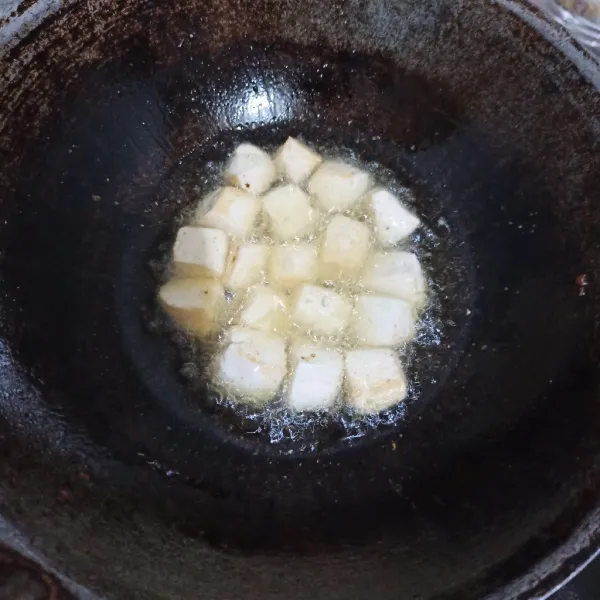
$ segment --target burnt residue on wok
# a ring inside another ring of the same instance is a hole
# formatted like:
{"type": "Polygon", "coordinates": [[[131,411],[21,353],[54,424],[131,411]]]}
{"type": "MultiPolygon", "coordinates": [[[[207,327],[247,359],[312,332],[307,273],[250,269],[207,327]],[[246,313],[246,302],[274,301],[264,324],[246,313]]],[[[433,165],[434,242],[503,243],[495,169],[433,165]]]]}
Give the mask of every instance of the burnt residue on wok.
{"type": "MultiPolygon", "coordinates": [[[[496,5],[471,2],[260,2],[252,7],[236,1],[195,3],[113,3],[72,4],[7,54],[0,67],[2,86],[0,205],[1,431],[3,510],[37,541],[45,555],[87,584],[124,598],[245,597],[257,591],[272,599],[300,590],[316,597],[340,598],[377,593],[380,597],[475,598],[518,577],[564,540],[593,505],[598,449],[596,272],[600,159],[594,90],[546,41],[496,5]],[[380,429],[355,444],[337,440],[324,451],[286,455],[259,440],[250,442],[219,418],[190,410],[175,369],[158,357],[174,355],[170,343],[146,329],[138,307],[149,300],[156,280],[148,264],[182,206],[178,202],[190,172],[224,158],[241,139],[267,145],[281,144],[287,135],[298,135],[323,148],[347,147],[367,162],[376,162],[415,189],[418,207],[433,230],[442,217],[451,227],[437,230],[449,254],[448,310],[461,312],[436,382],[398,427],[380,429]],[[579,296],[575,277],[590,274],[585,296],[579,296]],[[178,566],[157,571],[156,563],[178,566]]],[[[508,596],[517,598],[533,585],[522,579],[508,596]]],[[[580,537],[568,553],[586,552],[586,540],[580,537]]]]}

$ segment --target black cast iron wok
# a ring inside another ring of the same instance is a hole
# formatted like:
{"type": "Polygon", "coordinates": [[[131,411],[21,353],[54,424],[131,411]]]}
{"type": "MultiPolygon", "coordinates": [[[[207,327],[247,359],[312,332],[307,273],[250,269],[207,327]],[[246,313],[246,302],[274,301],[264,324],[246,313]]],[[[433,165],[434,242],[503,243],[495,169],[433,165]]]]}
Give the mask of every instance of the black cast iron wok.
{"type": "Polygon", "coordinates": [[[119,600],[201,598],[459,600],[540,598],[591,555],[600,538],[598,506],[600,435],[599,326],[596,274],[600,263],[600,106],[593,63],[563,53],[566,44],[496,3],[452,0],[212,1],[90,0],[65,4],[39,27],[4,49],[0,65],[0,476],[2,515],[19,529],[29,549],[75,581],[119,600]],[[271,444],[189,389],[179,375],[178,351],[170,338],[148,328],[144,313],[154,294],[153,254],[170,236],[190,183],[243,139],[273,147],[290,135],[300,135],[319,148],[348,148],[364,161],[378,163],[415,188],[419,212],[441,243],[442,303],[448,319],[416,397],[407,404],[404,419],[357,439],[328,430],[316,432],[317,445],[299,450],[290,439],[271,444]]]}

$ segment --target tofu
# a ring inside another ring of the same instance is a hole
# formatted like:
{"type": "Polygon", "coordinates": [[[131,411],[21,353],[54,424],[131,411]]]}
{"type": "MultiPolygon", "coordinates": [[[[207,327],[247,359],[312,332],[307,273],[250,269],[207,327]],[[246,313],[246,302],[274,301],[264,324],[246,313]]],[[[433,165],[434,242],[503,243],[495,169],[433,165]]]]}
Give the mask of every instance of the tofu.
{"type": "Polygon", "coordinates": [[[347,326],[352,310],[352,305],[350,301],[332,290],[311,284],[305,284],[299,288],[294,298],[292,313],[292,321],[305,333],[310,332],[317,335],[328,336],[340,336],[347,326]]]}
{"type": "Polygon", "coordinates": [[[232,327],[227,334],[227,346],[217,360],[216,367],[217,379],[228,391],[237,395],[239,400],[251,402],[263,402],[272,399],[277,393],[286,374],[286,361],[285,341],[280,336],[242,327],[232,327]]]}
{"type": "Polygon", "coordinates": [[[278,150],[275,157],[275,163],[280,176],[298,185],[304,182],[312,173],[323,160],[320,155],[295,138],[289,137],[285,143],[278,150]]]}
{"type": "Polygon", "coordinates": [[[410,235],[420,226],[420,220],[411,212],[406,208],[399,198],[387,190],[379,188],[370,192],[368,198],[369,207],[372,214],[375,233],[379,242],[384,245],[392,245],[396,244],[410,235]]]}
{"type": "Polygon", "coordinates": [[[425,299],[426,283],[417,256],[408,252],[396,251],[387,253],[375,253],[368,259],[362,274],[362,285],[367,289],[373,292],[382,293],[401,298],[416,306],[423,304],[425,299]]]}
{"type": "Polygon", "coordinates": [[[249,287],[262,280],[266,274],[268,261],[271,251],[270,245],[260,244],[242,243],[244,244],[234,244],[230,251],[228,259],[228,264],[223,282],[227,289],[235,292],[248,289],[249,287]]]}
{"type": "Polygon", "coordinates": [[[341,212],[351,209],[365,194],[371,188],[372,182],[369,174],[351,165],[336,161],[329,161],[323,163],[315,172],[309,181],[308,188],[309,193],[313,196],[317,207],[329,212],[341,212]]]}
{"type": "Polygon", "coordinates": [[[217,281],[213,279],[189,278],[173,279],[161,287],[158,294],[158,300],[163,308],[179,326],[198,336],[203,337],[207,336],[214,332],[221,312],[225,304],[225,296],[223,286],[217,281]]]}
{"type": "Polygon", "coordinates": [[[326,281],[340,281],[358,278],[368,254],[370,246],[370,237],[371,233],[369,227],[363,223],[342,215],[335,215],[326,229],[321,254],[321,278],[326,281]]]}
{"type": "Polygon", "coordinates": [[[300,244],[276,246],[271,253],[268,270],[268,278],[271,283],[287,290],[294,288],[303,283],[310,283],[317,280],[319,273],[319,264],[317,248],[315,244],[307,243],[300,243],[300,244]]]}
{"type": "Polygon", "coordinates": [[[356,349],[346,353],[345,366],[345,371],[347,387],[347,401],[357,412],[365,414],[377,413],[404,400],[407,393],[407,382],[399,361],[393,350],[385,349],[356,349]]]}
{"type": "Polygon", "coordinates": [[[352,322],[352,332],[360,344],[370,346],[396,346],[405,342],[412,338],[414,334],[414,309],[411,304],[399,298],[362,295],[356,299],[352,322]]]}
{"type": "Polygon", "coordinates": [[[258,198],[243,190],[227,186],[215,191],[199,202],[195,213],[194,222],[198,225],[220,229],[235,237],[244,238],[250,235],[261,209],[261,203],[258,198]]]}
{"type": "Polygon", "coordinates": [[[185,226],[179,229],[173,249],[173,260],[175,271],[178,277],[201,277],[206,276],[219,278],[224,274],[229,244],[227,233],[218,229],[185,226]]]}
{"type": "Polygon", "coordinates": [[[240,325],[266,332],[277,332],[282,334],[286,332],[287,326],[288,307],[285,297],[278,293],[268,285],[256,285],[249,290],[247,295],[242,304],[241,311],[239,315],[238,322],[240,325]]]}
{"type": "Polygon", "coordinates": [[[343,356],[340,351],[333,349],[328,349],[314,343],[298,341],[292,345],[290,352],[290,380],[286,397],[288,405],[297,412],[327,410],[333,406],[340,392],[343,380],[344,366],[343,356]]]}
{"type": "Polygon", "coordinates": [[[256,196],[260,196],[271,187],[277,177],[277,171],[275,165],[268,154],[259,148],[249,143],[243,143],[238,146],[234,152],[225,171],[225,179],[228,183],[244,190],[256,196]]]}
{"type": "Polygon", "coordinates": [[[295,184],[288,184],[276,188],[262,198],[263,206],[269,218],[270,228],[273,237],[282,241],[287,241],[305,237],[314,231],[317,220],[317,214],[311,205],[309,196],[295,184]]]}

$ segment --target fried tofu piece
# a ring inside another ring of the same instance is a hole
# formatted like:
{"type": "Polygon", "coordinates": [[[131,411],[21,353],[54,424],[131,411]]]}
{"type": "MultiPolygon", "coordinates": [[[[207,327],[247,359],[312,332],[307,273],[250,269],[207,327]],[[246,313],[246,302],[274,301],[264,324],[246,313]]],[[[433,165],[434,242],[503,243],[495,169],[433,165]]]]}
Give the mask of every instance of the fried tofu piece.
{"type": "Polygon", "coordinates": [[[262,244],[243,243],[233,245],[229,255],[227,268],[224,279],[224,284],[227,289],[235,292],[248,289],[251,286],[258,282],[265,276],[268,262],[271,251],[270,245],[262,244]]]}
{"type": "Polygon", "coordinates": [[[423,305],[425,299],[426,283],[418,258],[413,253],[398,251],[386,253],[375,253],[368,259],[362,274],[362,285],[370,291],[389,295],[404,299],[415,306],[423,305]]]}
{"type": "Polygon", "coordinates": [[[374,228],[377,239],[384,245],[394,245],[412,234],[420,225],[420,220],[403,204],[399,198],[387,190],[379,188],[370,192],[368,196],[368,202],[373,218],[374,228]]]}
{"type": "Polygon", "coordinates": [[[322,161],[322,159],[320,155],[298,140],[290,136],[287,140],[278,150],[275,157],[275,163],[280,175],[286,179],[298,185],[302,183],[306,180],[322,161]]]}
{"type": "Polygon", "coordinates": [[[288,184],[276,188],[262,198],[264,208],[269,218],[270,230],[275,238],[282,241],[304,238],[314,231],[317,221],[317,214],[311,205],[309,196],[295,184],[288,184]]]}
{"type": "Polygon", "coordinates": [[[261,203],[259,199],[243,189],[227,186],[218,189],[199,202],[194,217],[194,224],[220,229],[232,236],[244,238],[250,234],[255,224],[261,209],[261,203]]]}
{"type": "Polygon", "coordinates": [[[294,288],[303,283],[311,283],[317,280],[319,273],[319,263],[316,245],[311,243],[299,243],[297,244],[276,246],[272,251],[269,263],[268,272],[269,281],[273,284],[277,285],[287,290],[294,288]]]}
{"type": "Polygon", "coordinates": [[[352,305],[350,301],[331,289],[309,284],[305,284],[299,288],[295,296],[292,311],[292,320],[304,332],[311,332],[317,335],[328,336],[340,336],[347,326],[352,310],[352,305]]]}
{"type": "Polygon", "coordinates": [[[360,344],[370,346],[396,346],[405,342],[413,337],[415,321],[414,309],[411,304],[399,298],[380,296],[361,295],[356,299],[352,322],[352,332],[360,344]]]}
{"type": "Polygon", "coordinates": [[[399,361],[393,350],[385,349],[356,349],[346,353],[345,368],[347,387],[347,402],[360,413],[366,414],[379,412],[404,400],[407,393],[407,384],[405,376],[399,361]]]}
{"type": "Polygon", "coordinates": [[[218,229],[186,226],[179,229],[173,249],[173,258],[175,273],[180,277],[196,277],[209,276],[218,278],[224,274],[229,244],[227,234],[223,231],[218,229]]]}
{"type": "Polygon", "coordinates": [[[227,347],[217,359],[216,372],[219,381],[229,391],[239,396],[239,400],[250,402],[264,402],[273,398],[277,393],[286,374],[286,359],[285,342],[283,338],[277,335],[242,327],[232,327],[227,334],[227,347]]]}
{"type": "Polygon", "coordinates": [[[287,327],[288,307],[285,297],[269,286],[260,284],[251,288],[243,301],[241,311],[238,320],[239,324],[248,327],[260,330],[266,332],[274,332],[282,334],[286,331],[287,327]]]}
{"type": "Polygon", "coordinates": [[[342,352],[335,349],[331,349],[310,342],[298,340],[292,344],[289,357],[291,372],[290,381],[287,392],[287,402],[290,407],[297,412],[326,410],[332,407],[341,390],[344,370],[344,362],[342,352]]]}
{"type": "Polygon", "coordinates": [[[213,279],[191,278],[173,279],[161,287],[158,294],[158,298],[162,307],[180,327],[198,336],[203,337],[207,336],[214,332],[220,314],[225,304],[225,296],[223,287],[220,282],[213,279]]]}
{"type": "Polygon", "coordinates": [[[259,196],[268,190],[277,178],[277,171],[275,165],[269,155],[261,149],[249,143],[242,143],[235,150],[229,162],[225,172],[225,178],[227,182],[256,196],[259,196]]]}
{"type": "Polygon", "coordinates": [[[321,278],[326,281],[339,281],[350,280],[358,278],[370,248],[370,230],[368,226],[360,222],[342,215],[334,215],[326,229],[321,254],[321,278]]]}
{"type": "Polygon", "coordinates": [[[352,208],[365,194],[372,186],[371,178],[368,173],[348,164],[337,161],[326,161],[318,168],[309,181],[308,188],[310,194],[315,198],[316,206],[327,212],[343,212],[352,208]]]}

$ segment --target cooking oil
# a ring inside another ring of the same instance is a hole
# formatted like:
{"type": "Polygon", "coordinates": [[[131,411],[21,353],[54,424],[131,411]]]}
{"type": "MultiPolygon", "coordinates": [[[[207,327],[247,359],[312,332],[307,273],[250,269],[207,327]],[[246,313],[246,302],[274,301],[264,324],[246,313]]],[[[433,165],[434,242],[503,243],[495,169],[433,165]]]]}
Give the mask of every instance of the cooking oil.
{"type": "MultiPolygon", "coordinates": [[[[285,403],[288,378],[283,384],[277,397],[268,402],[258,403],[249,395],[234,395],[216,379],[214,365],[224,346],[227,329],[235,323],[245,291],[241,293],[228,293],[226,307],[218,317],[217,334],[213,339],[200,341],[179,330],[171,331],[172,339],[179,347],[181,354],[181,375],[201,398],[209,394],[221,412],[227,413],[234,423],[244,423],[244,437],[268,440],[272,444],[291,443],[289,452],[311,452],[322,448],[324,436],[339,441],[361,438],[382,425],[391,425],[404,419],[407,403],[401,402],[377,414],[362,415],[355,412],[345,402],[344,386],[332,409],[315,413],[294,413],[285,403]]],[[[416,322],[414,339],[395,349],[408,377],[408,402],[417,399],[422,383],[418,365],[420,350],[443,344],[445,331],[453,324],[441,322],[443,291],[429,266],[432,256],[444,250],[444,240],[424,221],[420,228],[411,236],[392,249],[380,247],[372,232],[369,241],[369,252],[402,250],[414,253],[419,259],[427,285],[427,295],[416,322]]],[[[398,197],[406,207],[420,218],[413,192],[396,178],[394,173],[375,162],[360,162],[351,149],[319,149],[325,159],[342,160],[369,172],[376,187],[384,187],[398,197]]],[[[358,343],[349,328],[342,335],[326,336],[302,331],[288,318],[277,333],[291,340],[300,338],[346,351],[357,347],[358,343]]],[[[190,222],[197,206],[220,182],[216,174],[225,170],[225,162],[218,165],[211,163],[211,176],[204,177],[194,190],[193,202],[184,209],[177,218],[177,227],[190,222]]],[[[332,289],[352,302],[363,291],[360,279],[339,281],[318,280],[313,283],[332,289]]],[[[263,213],[247,241],[275,246],[276,240],[269,235],[268,224],[263,213]]],[[[302,242],[312,242],[320,246],[331,215],[321,213],[315,231],[302,242]]],[[[363,203],[342,214],[368,225],[373,233],[372,217],[363,203]]],[[[154,265],[160,283],[170,277],[169,247],[164,247],[166,255],[154,265]]],[[[290,302],[293,291],[280,290],[290,302]]],[[[269,284],[267,273],[263,273],[262,283],[269,284]]],[[[353,319],[359,317],[353,308],[353,319]]],[[[262,148],[272,152],[274,148],[262,148]]]]}

